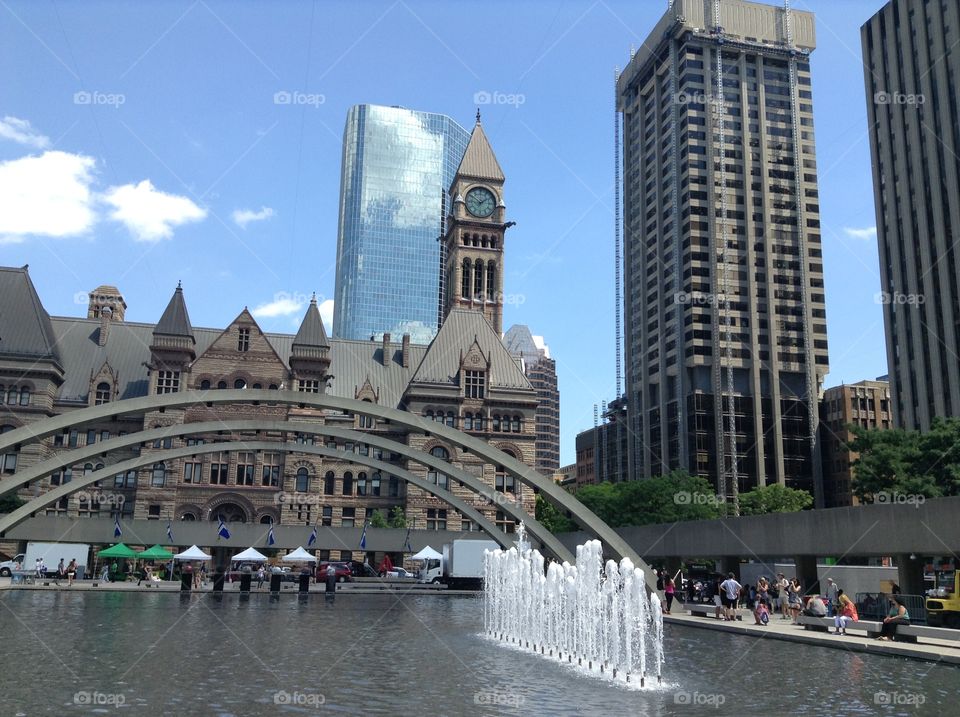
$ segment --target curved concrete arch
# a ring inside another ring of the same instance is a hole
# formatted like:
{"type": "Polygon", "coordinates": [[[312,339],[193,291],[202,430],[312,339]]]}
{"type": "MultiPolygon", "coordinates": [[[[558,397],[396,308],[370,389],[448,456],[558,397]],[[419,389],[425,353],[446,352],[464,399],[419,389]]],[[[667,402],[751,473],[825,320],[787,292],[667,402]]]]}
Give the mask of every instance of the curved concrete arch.
{"type": "MultiPolygon", "coordinates": [[[[483,516],[480,512],[456,496],[401,468],[375,459],[321,446],[280,443],[272,441],[253,441],[242,444],[244,449],[253,451],[294,452],[325,456],[363,465],[393,474],[444,501],[478,524],[480,528],[505,549],[512,547],[514,541],[483,516]]],[[[57,487],[34,499],[0,519],[0,537],[4,536],[7,530],[28,518],[37,511],[97,481],[107,480],[117,473],[139,468],[158,462],[158,457],[168,460],[222,451],[236,450],[237,442],[223,442],[163,450],[116,463],[57,487]]],[[[559,559],[569,559],[569,552],[561,545],[559,559]]]]}
{"type": "Polygon", "coordinates": [[[544,498],[569,513],[580,526],[597,537],[613,555],[619,558],[627,557],[644,570],[649,588],[651,572],[639,555],[618,534],[578,500],[551,480],[530,467],[491,446],[485,441],[438,422],[427,420],[403,410],[336,396],[286,391],[225,389],[205,391],[188,391],[129,399],[92,407],[61,415],[0,435],[0,454],[8,448],[31,443],[79,424],[126,415],[170,408],[185,408],[193,405],[246,404],[286,405],[307,408],[326,409],[369,416],[422,433],[443,438],[492,464],[503,466],[505,470],[523,483],[538,490],[544,498]]]}
{"type": "MultiPolygon", "coordinates": [[[[520,504],[469,473],[423,451],[376,434],[370,434],[351,429],[333,427],[323,424],[295,423],[270,419],[253,419],[230,421],[212,421],[169,425],[120,436],[98,443],[62,453],[0,482],[0,495],[48,475],[65,466],[131,446],[152,443],[157,440],[198,434],[247,432],[296,433],[332,437],[356,443],[363,443],[401,454],[419,463],[442,472],[492,503],[516,521],[523,521],[530,536],[541,543],[545,549],[562,560],[569,560],[570,554],[560,541],[528,514],[520,504]]],[[[155,462],[162,461],[170,449],[158,450],[150,453],[155,462]]],[[[228,444],[232,450],[248,449],[248,441],[234,441],[228,444]]],[[[296,447],[306,444],[286,444],[277,442],[271,445],[291,446],[286,452],[297,453],[296,447]]],[[[360,463],[349,457],[357,454],[345,454],[347,462],[360,463]]],[[[395,469],[386,472],[399,476],[395,469]]]]}

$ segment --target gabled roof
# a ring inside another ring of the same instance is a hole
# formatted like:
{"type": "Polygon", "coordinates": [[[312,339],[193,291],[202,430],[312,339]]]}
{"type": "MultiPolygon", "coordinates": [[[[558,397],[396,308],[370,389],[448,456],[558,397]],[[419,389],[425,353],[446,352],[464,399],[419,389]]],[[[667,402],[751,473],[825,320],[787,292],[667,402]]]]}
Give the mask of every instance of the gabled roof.
{"type": "Polygon", "coordinates": [[[171,336],[180,336],[193,338],[193,331],[185,303],[182,288],[179,284],[156,326],[153,333],[171,336]]]}
{"type": "Polygon", "coordinates": [[[329,348],[329,344],[318,308],[315,295],[311,300],[298,331],[293,341],[292,347],[305,347],[314,348],[318,347],[329,348]]]}
{"type": "Polygon", "coordinates": [[[478,311],[456,309],[451,311],[444,321],[413,376],[412,383],[446,384],[459,387],[460,361],[475,342],[490,362],[487,387],[532,390],[531,385],[521,369],[518,360],[509,353],[485,317],[478,311]]]}
{"type": "Polygon", "coordinates": [[[489,181],[503,182],[505,178],[498,162],[481,125],[478,112],[477,121],[456,175],[489,181]]]}
{"type": "Polygon", "coordinates": [[[48,359],[60,364],[61,359],[51,321],[40,300],[30,277],[26,266],[19,268],[10,268],[0,267],[0,296],[4,297],[0,305],[0,356],[28,357],[33,360],[48,359]]]}

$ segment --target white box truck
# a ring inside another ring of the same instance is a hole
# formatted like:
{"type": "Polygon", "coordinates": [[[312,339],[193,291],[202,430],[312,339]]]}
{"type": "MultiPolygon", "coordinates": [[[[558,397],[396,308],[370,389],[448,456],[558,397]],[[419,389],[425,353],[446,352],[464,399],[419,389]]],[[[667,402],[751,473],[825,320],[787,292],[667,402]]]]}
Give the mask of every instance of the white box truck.
{"type": "Polygon", "coordinates": [[[54,575],[59,562],[63,558],[65,568],[73,560],[77,560],[78,568],[76,578],[82,580],[85,574],[91,546],[87,544],[71,543],[60,543],[28,542],[23,564],[23,570],[34,571],[37,558],[42,558],[47,570],[47,575],[54,575]]]}
{"type": "Polygon", "coordinates": [[[495,550],[501,547],[495,541],[486,539],[457,539],[443,546],[440,564],[432,563],[422,579],[423,582],[442,583],[453,589],[481,589],[484,572],[484,551],[495,550]]]}

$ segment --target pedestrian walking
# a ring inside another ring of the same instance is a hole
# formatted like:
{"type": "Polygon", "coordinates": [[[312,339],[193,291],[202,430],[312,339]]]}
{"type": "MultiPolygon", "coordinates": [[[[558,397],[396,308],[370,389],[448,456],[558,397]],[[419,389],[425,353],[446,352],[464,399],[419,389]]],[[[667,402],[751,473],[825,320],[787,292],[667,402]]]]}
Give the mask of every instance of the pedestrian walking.
{"type": "Polygon", "coordinates": [[[667,576],[664,581],[664,591],[666,602],[666,607],[665,614],[669,615],[675,596],[675,586],[673,578],[667,576]]]}
{"type": "Polygon", "coordinates": [[[826,602],[828,609],[828,616],[834,616],[838,614],[839,604],[839,588],[833,579],[828,577],[827,580],[826,602]]]}
{"type": "Polygon", "coordinates": [[[257,580],[257,589],[262,589],[265,578],[265,567],[261,563],[256,574],[257,580]]]}
{"type": "Polygon", "coordinates": [[[76,559],[72,559],[68,565],[66,569],[66,573],[68,580],[68,586],[72,586],[77,570],[77,563],[76,559]]]}

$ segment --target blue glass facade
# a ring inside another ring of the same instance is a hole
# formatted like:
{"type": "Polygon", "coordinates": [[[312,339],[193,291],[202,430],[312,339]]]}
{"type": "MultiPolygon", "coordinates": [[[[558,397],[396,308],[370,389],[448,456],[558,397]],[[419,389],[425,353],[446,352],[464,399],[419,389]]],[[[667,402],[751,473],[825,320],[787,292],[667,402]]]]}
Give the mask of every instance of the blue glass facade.
{"type": "Polygon", "coordinates": [[[440,314],[441,248],[442,221],[446,213],[447,194],[471,134],[448,116],[393,107],[360,104],[349,109],[344,133],[333,332],[339,338],[366,340],[387,331],[395,337],[408,332],[413,343],[428,343],[436,333],[440,314]]]}

